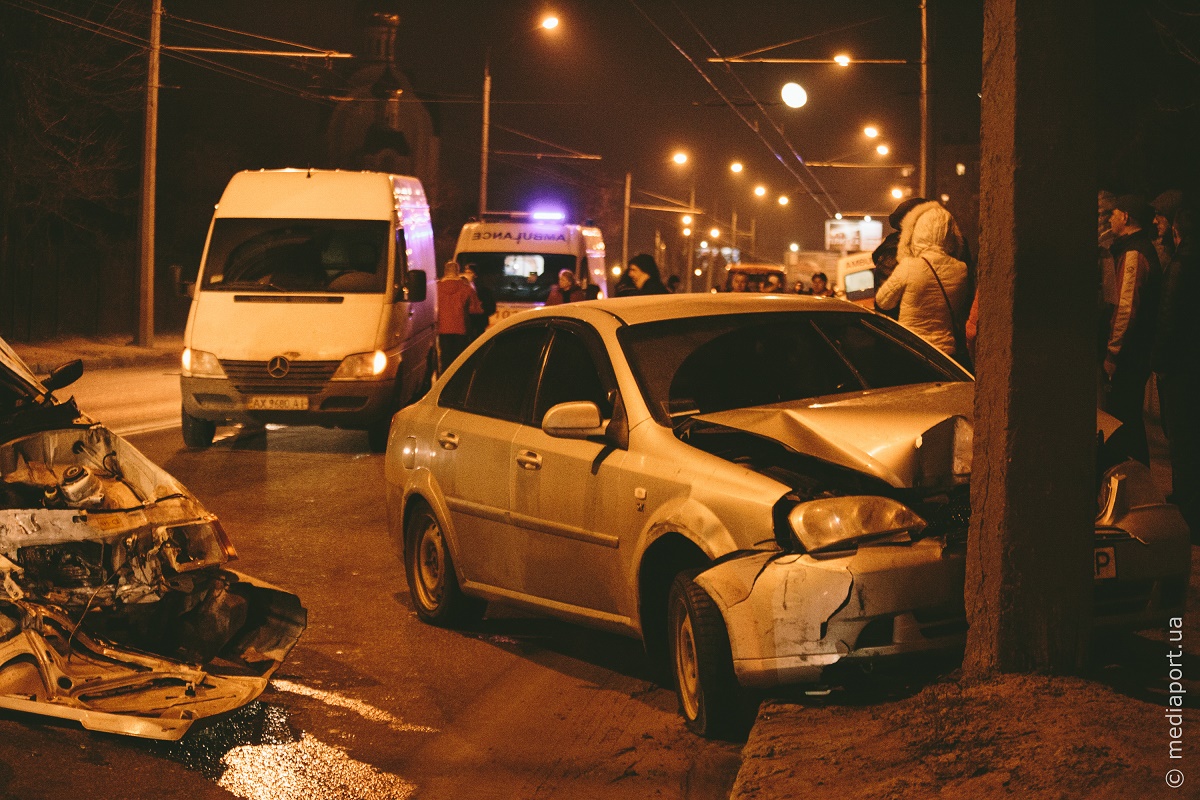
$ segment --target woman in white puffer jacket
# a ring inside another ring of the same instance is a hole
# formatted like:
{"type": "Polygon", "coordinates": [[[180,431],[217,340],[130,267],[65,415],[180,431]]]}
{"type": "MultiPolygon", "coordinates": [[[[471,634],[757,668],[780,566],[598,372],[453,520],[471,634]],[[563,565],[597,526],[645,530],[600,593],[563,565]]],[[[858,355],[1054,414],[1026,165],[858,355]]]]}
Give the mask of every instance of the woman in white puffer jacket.
{"type": "Polygon", "coordinates": [[[874,301],[880,309],[889,310],[899,306],[899,322],[948,355],[953,356],[955,351],[954,328],[946,297],[953,308],[953,319],[960,329],[965,325],[971,301],[967,264],[955,256],[964,252],[962,236],[951,214],[939,202],[931,201],[914,207],[905,216],[901,224],[897,268],[878,290],[874,301]],[[939,277],[945,294],[939,286],[939,277]]]}

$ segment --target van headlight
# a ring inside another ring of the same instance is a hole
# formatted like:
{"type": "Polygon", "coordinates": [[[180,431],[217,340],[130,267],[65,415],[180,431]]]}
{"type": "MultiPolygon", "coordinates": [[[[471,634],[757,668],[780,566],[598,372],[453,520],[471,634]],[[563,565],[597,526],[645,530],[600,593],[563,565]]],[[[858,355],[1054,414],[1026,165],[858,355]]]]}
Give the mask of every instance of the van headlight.
{"type": "Polygon", "coordinates": [[[372,352],[355,354],[348,356],[343,360],[334,374],[331,380],[358,380],[382,377],[389,367],[389,358],[385,352],[377,350],[372,352]]]}
{"type": "Polygon", "coordinates": [[[226,375],[217,357],[209,352],[185,348],[182,355],[182,376],[187,377],[216,378],[225,378],[226,375]]]}
{"type": "Polygon", "coordinates": [[[860,544],[873,541],[886,541],[904,542],[913,540],[926,526],[926,521],[908,507],[890,498],[870,495],[826,498],[796,504],[788,514],[787,519],[793,535],[806,552],[815,553],[855,549],[860,544]]]}

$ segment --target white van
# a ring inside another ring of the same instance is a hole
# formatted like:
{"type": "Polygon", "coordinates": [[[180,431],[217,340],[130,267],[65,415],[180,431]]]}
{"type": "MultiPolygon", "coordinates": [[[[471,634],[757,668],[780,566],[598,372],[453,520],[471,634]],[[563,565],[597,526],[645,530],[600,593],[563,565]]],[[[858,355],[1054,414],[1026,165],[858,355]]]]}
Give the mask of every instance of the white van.
{"type": "Polygon", "coordinates": [[[430,213],[422,185],[416,178],[382,173],[284,169],[240,172],[233,176],[217,205],[206,243],[185,333],[181,377],[183,438],[190,448],[211,445],[217,424],[232,422],[279,423],[367,429],[372,449],[383,451],[392,413],[423,394],[431,380],[435,363],[436,263],[430,213]]]}
{"type": "Polygon", "coordinates": [[[482,301],[493,300],[497,306],[490,322],[497,322],[518,311],[543,305],[562,269],[571,269],[581,284],[585,281],[597,290],[599,298],[607,295],[605,248],[600,230],[594,226],[563,223],[561,213],[546,214],[519,212],[486,212],[482,221],[470,221],[463,226],[456,249],[455,260],[464,267],[472,266],[476,273],[476,287],[482,301]]]}
{"type": "Polygon", "coordinates": [[[870,251],[863,251],[844,256],[838,260],[836,281],[834,287],[836,296],[844,298],[869,309],[874,309],[875,283],[875,268],[870,251]]]}

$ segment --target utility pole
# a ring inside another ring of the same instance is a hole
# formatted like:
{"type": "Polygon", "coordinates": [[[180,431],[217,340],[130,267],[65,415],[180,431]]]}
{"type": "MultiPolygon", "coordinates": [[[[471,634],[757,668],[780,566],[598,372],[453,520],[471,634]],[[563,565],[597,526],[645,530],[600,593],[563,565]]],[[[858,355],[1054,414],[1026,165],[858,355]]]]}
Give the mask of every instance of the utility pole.
{"type": "Polygon", "coordinates": [[[625,267],[629,262],[629,223],[631,192],[631,173],[627,172],[625,177],[624,194],[623,224],[622,235],[622,255],[621,268],[623,271],[625,267]]]}
{"type": "Polygon", "coordinates": [[[490,104],[491,84],[490,59],[491,48],[488,47],[485,56],[485,65],[482,104],[481,164],[479,207],[480,219],[487,210],[489,141],[490,119],[490,104]]]}
{"type": "Polygon", "coordinates": [[[920,1],[921,24],[920,83],[920,111],[921,127],[919,161],[920,166],[918,196],[927,197],[927,183],[929,167],[929,137],[928,82],[928,35],[927,0],[920,1]]]}
{"type": "Polygon", "coordinates": [[[161,39],[162,0],[153,0],[151,23],[147,84],[141,207],[141,244],[139,281],[139,322],[136,342],[139,346],[152,347],[154,343],[155,217],[157,131],[157,117],[161,39]]]}

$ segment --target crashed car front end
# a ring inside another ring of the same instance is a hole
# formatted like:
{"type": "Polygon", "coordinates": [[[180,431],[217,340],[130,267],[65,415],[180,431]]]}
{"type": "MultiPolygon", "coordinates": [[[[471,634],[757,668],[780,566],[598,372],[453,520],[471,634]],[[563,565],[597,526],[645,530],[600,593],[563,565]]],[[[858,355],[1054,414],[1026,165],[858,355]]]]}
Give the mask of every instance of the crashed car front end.
{"type": "Polygon", "coordinates": [[[78,721],[86,729],[160,739],[179,739],[195,720],[236,709],[257,697],[305,629],[306,614],[297,597],[227,568],[237,554],[218,521],[179,483],[118,436],[76,413],[72,424],[60,425],[64,404],[27,405],[20,413],[22,426],[35,429],[0,446],[0,708],[78,721]],[[57,418],[50,429],[29,419],[43,414],[57,418]]]}
{"type": "MultiPolygon", "coordinates": [[[[777,551],[742,554],[720,561],[694,580],[708,592],[726,620],[736,677],[745,686],[760,687],[819,682],[830,666],[912,654],[961,652],[967,627],[964,605],[965,564],[970,513],[971,384],[953,383],[865,393],[847,398],[744,409],[697,416],[688,434],[688,442],[775,478],[794,488],[775,505],[777,551]]],[[[1166,503],[1144,464],[1125,460],[1101,474],[1096,525],[1095,626],[1143,628],[1183,614],[1190,561],[1189,535],[1177,508],[1166,503]]]]}

